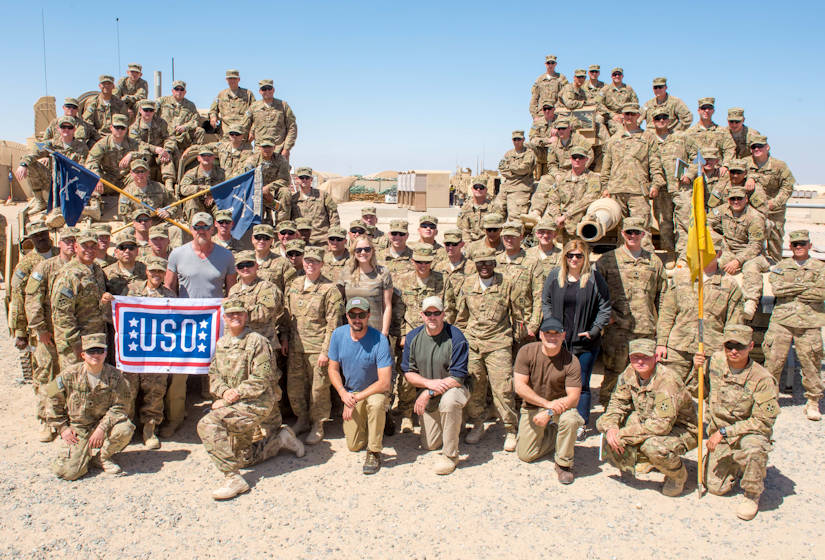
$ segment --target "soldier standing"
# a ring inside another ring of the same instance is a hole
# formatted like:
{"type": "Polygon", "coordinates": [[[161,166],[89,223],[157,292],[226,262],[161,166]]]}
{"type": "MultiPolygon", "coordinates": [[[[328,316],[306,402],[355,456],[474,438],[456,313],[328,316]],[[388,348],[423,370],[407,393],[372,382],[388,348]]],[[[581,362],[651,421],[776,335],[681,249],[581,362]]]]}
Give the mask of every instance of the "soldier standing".
{"type": "Polygon", "coordinates": [[[541,108],[544,104],[556,105],[561,88],[568,83],[566,77],[562,74],[556,72],[557,57],[553,54],[545,56],[545,61],[546,71],[536,79],[531,89],[531,98],[529,108],[530,115],[535,119],[542,115],[541,108]]]}
{"type": "Polygon", "coordinates": [[[258,277],[273,283],[284,293],[286,287],[295,275],[294,269],[286,258],[271,250],[275,234],[274,230],[270,224],[258,224],[253,227],[252,241],[258,266],[258,277]]]}
{"type": "Polygon", "coordinates": [[[365,206],[361,208],[361,218],[367,227],[367,233],[370,237],[376,249],[385,249],[389,243],[389,238],[387,234],[379,229],[377,227],[378,220],[375,206],[365,206]]]}
{"type": "MultiPolygon", "coordinates": [[[[562,252],[555,243],[556,235],[556,222],[548,216],[539,221],[533,229],[534,234],[538,242],[536,246],[527,249],[524,265],[533,271],[533,285],[539,288],[538,299],[540,305],[540,294],[550,270],[559,265],[562,252]]],[[[533,312],[533,324],[537,326],[540,316],[533,312]]]]}
{"type": "Polygon", "coordinates": [[[337,206],[329,193],[320,191],[312,186],[313,178],[312,168],[306,167],[299,167],[297,171],[299,191],[292,195],[291,206],[291,219],[295,220],[302,217],[309,220],[312,230],[310,241],[311,245],[322,246],[326,243],[327,234],[330,227],[340,227],[340,219],[337,206]]]}
{"type": "Polygon", "coordinates": [[[662,262],[656,255],[642,248],[643,238],[647,233],[644,221],[637,217],[624,218],[622,226],[623,245],[603,255],[596,263],[596,268],[608,284],[611,305],[613,312],[602,341],[604,373],[600,391],[600,402],[606,407],[618,377],[628,364],[628,342],[641,338],[655,338],[659,306],[664,296],[666,285],[666,278],[662,262]]]}
{"type": "Polygon", "coordinates": [[[324,257],[324,267],[323,274],[334,282],[338,283],[345,268],[350,258],[350,254],[346,247],[346,231],[340,227],[330,227],[327,236],[327,245],[324,257]]]}
{"type": "Polygon", "coordinates": [[[272,138],[275,144],[275,151],[289,161],[291,149],[295,146],[297,138],[297,125],[296,118],[290,106],[284,100],[274,98],[274,84],[272,79],[263,79],[259,83],[262,100],[253,102],[248,111],[248,117],[251,121],[251,129],[250,140],[267,137],[272,138]]]}
{"type": "Polygon", "coordinates": [[[809,420],[817,421],[821,419],[819,404],[823,394],[823,383],[821,373],[821,363],[823,355],[821,336],[821,328],[825,323],[825,264],[810,257],[810,238],[808,230],[797,230],[790,233],[790,249],[794,256],[782,260],[770,269],[770,281],[776,301],[763,344],[763,350],[766,357],[765,367],[774,377],[778,385],[791,343],[794,343],[802,372],[802,381],[807,401],[805,413],[809,420]]]}
{"type": "Polygon", "coordinates": [[[100,93],[87,101],[85,106],[82,118],[93,126],[101,137],[106,136],[110,134],[111,126],[114,122],[114,115],[123,115],[127,127],[130,121],[127,105],[118,97],[113,93],[114,85],[114,78],[109,75],[101,75],[99,78],[99,85],[100,93]]]}
{"type": "Polygon", "coordinates": [[[468,275],[475,272],[473,264],[463,253],[464,242],[462,238],[462,232],[456,228],[444,232],[444,242],[447,258],[433,264],[433,271],[440,273],[444,276],[445,282],[449,286],[445,291],[452,295],[451,301],[444,301],[446,320],[450,322],[454,321],[455,311],[455,304],[454,297],[468,275]]]}
{"type": "Polygon", "coordinates": [[[216,231],[212,238],[214,243],[227,249],[235,255],[243,248],[241,240],[235,239],[232,235],[233,222],[231,209],[217,210],[214,214],[216,227],[216,231]]]}
{"type": "Polygon", "coordinates": [[[588,100],[587,105],[597,105],[601,104],[601,92],[605,85],[603,81],[599,80],[600,72],[600,65],[595,64],[588,67],[588,79],[584,87],[588,100]]]}
{"type": "Polygon", "coordinates": [[[543,115],[535,119],[530,131],[528,147],[533,150],[536,158],[536,164],[533,176],[535,180],[539,180],[543,175],[547,173],[547,150],[552,139],[556,137],[557,133],[555,129],[555,106],[548,103],[544,103],[541,108],[543,115]]]}
{"type": "Polygon", "coordinates": [[[470,243],[467,248],[466,255],[468,259],[473,260],[476,253],[487,248],[493,250],[496,255],[504,251],[504,246],[501,240],[501,233],[504,222],[503,215],[496,212],[491,212],[484,215],[482,219],[482,227],[484,231],[484,237],[470,243]]]}
{"type": "Polygon", "coordinates": [[[505,222],[501,235],[505,250],[496,256],[496,268],[513,287],[512,296],[514,303],[514,311],[511,315],[513,335],[513,355],[517,354],[519,348],[528,342],[533,342],[538,331],[539,319],[532,316],[534,302],[533,297],[536,292],[540,293],[542,288],[533,285],[534,276],[526,258],[526,253],[521,244],[523,237],[523,227],[521,222],[505,222]]]}
{"type": "Polygon", "coordinates": [[[653,79],[652,83],[654,98],[645,102],[641,109],[640,122],[645,120],[648,130],[655,116],[653,113],[654,109],[659,110],[664,109],[668,117],[668,132],[686,131],[692,123],[693,117],[688,107],[682,100],[667,93],[667,81],[665,77],[658,77],[653,79]]]}
{"type": "Polygon", "coordinates": [[[528,150],[524,145],[524,130],[517,130],[512,132],[513,149],[506,152],[498,167],[499,171],[504,179],[498,197],[499,206],[503,208],[507,219],[516,219],[528,209],[533,188],[533,175],[536,159],[532,150],[528,150]]]}
{"type": "Polygon", "coordinates": [[[277,426],[262,439],[253,443],[254,434],[260,431],[261,423],[269,418],[279,399],[274,390],[277,386],[271,367],[271,347],[263,336],[252,331],[247,325],[247,312],[242,302],[229,298],[223,305],[227,332],[219,339],[209,371],[209,390],[215,398],[211,411],[198,422],[197,431],[210,458],[225,477],[224,485],[213,491],[212,496],[216,501],[230,499],[249,490],[249,486],[240,474],[240,469],[258,464],[274,456],[282,449],[293,451],[298,458],[305,454],[304,447],[288,426],[277,426]]]}
{"type": "Polygon", "coordinates": [[[190,145],[203,143],[205,131],[201,126],[201,118],[194,103],[185,97],[186,93],[186,82],[179,80],[172,82],[172,95],[161,97],[158,103],[161,118],[167,122],[170,136],[175,142],[178,156],[184,152],[190,145]]]}
{"type": "Polygon", "coordinates": [[[608,462],[620,469],[635,473],[643,473],[655,468],[666,476],[661,492],[670,498],[680,495],[687,479],[687,471],[680,456],[697,447],[697,419],[695,406],[680,377],[667,367],[657,363],[654,340],[643,338],[630,342],[630,365],[626,367],[605,411],[597,422],[597,429],[605,435],[602,450],[608,462]]]}
{"type": "MultiPolygon", "coordinates": [[[[726,165],[735,158],[736,148],[733,140],[728,132],[713,122],[712,117],[715,111],[715,97],[705,97],[698,100],[698,107],[699,121],[688,128],[686,134],[692,137],[695,145],[699,147],[710,146],[716,147],[719,151],[722,165],[722,175],[727,171],[726,165]]],[[[696,156],[692,153],[691,160],[696,156]]]]}
{"type": "Polygon", "coordinates": [[[117,262],[107,266],[103,270],[106,280],[106,291],[114,295],[122,295],[129,283],[146,280],[147,269],[145,264],[137,261],[138,247],[134,235],[125,232],[117,239],[117,262]]]}
{"type": "Polygon", "coordinates": [[[219,123],[224,136],[225,137],[232,126],[240,126],[245,140],[248,136],[250,125],[248,113],[249,108],[255,101],[255,95],[247,89],[239,87],[240,75],[238,70],[230,69],[225,72],[226,81],[229,87],[219,92],[209,109],[209,118],[212,129],[217,130],[219,123]]]}
{"type": "Polygon", "coordinates": [[[394,277],[409,271],[413,271],[412,259],[413,251],[407,246],[408,232],[408,221],[397,219],[391,220],[389,229],[390,241],[388,246],[379,256],[379,264],[386,267],[394,277]]]}

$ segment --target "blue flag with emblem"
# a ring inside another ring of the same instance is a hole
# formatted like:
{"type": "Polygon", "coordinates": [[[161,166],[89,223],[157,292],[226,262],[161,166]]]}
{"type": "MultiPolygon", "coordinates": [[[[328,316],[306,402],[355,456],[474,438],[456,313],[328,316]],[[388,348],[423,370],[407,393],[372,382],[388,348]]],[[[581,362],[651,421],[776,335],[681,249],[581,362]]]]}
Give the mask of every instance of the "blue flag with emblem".
{"type": "Polygon", "coordinates": [[[52,152],[54,180],[54,187],[50,193],[47,207],[47,211],[51,211],[54,207],[59,207],[67,225],[73,226],[77,223],[99,180],[99,176],[77,163],[57,152],[52,152]]]}
{"type": "Polygon", "coordinates": [[[242,174],[217,185],[211,189],[212,196],[218,208],[222,210],[231,210],[233,219],[233,225],[231,234],[233,238],[240,239],[253,225],[261,223],[262,207],[262,182],[260,168],[256,168],[242,174]]]}

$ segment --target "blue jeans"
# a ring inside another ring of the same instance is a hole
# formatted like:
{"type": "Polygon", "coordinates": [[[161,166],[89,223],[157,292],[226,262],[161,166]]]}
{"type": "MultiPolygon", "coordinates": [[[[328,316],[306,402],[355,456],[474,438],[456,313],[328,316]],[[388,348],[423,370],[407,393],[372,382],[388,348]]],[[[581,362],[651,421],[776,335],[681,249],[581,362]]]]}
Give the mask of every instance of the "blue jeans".
{"type": "Polygon", "coordinates": [[[595,360],[598,356],[600,349],[600,344],[589,352],[585,352],[577,356],[580,363],[581,373],[581,395],[577,405],[577,409],[580,415],[584,420],[586,427],[589,420],[589,416],[591,407],[591,400],[590,379],[595,360]]]}

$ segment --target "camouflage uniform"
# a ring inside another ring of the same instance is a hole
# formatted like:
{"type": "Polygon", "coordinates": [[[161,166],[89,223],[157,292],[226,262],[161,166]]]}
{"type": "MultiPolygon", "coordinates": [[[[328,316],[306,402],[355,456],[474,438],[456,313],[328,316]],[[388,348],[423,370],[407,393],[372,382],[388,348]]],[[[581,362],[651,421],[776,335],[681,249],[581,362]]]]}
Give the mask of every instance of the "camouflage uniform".
{"type": "MultiPolygon", "coordinates": [[[[690,274],[686,269],[679,269],[674,278],[673,283],[662,298],[657,325],[657,345],[667,347],[666,365],[679,375],[692,395],[697,395],[698,381],[693,365],[693,355],[698,352],[698,309],[697,284],[691,281],[690,274]]],[[[732,277],[719,270],[710,277],[704,280],[703,287],[704,313],[704,353],[706,357],[721,349],[723,344],[723,332],[726,326],[743,323],[742,294],[736,282],[732,277]]]]}
{"type": "Polygon", "coordinates": [[[77,138],[67,147],[59,136],[57,139],[45,141],[43,148],[38,148],[20,159],[20,165],[28,169],[27,179],[33,191],[40,191],[43,197],[47,199],[52,186],[52,161],[50,157],[50,151],[55,151],[78,163],[83,164],[89,153],[85,143],[77,138]],[[46,165],[40,162],[40,158],[48,158],[46,165]]]}
{"type": "MultiPolygon", "coordinates": [[[[686,134],[692,138],[696,147],[711,146],[718,148],[720,153],[720,166],[724,166],[735,158],[736,150],[733,140],[728,132],[713,122],[708,128],[698,122],[687,129],[686,134]]],[[[692,162],[696,155],[694,152],[689,158],[692,162]]]]}
{"type": "Polygon", "coordinates": [[[709,492],[721,496],[731,490],[738,475],[742,477],[740,485],[745,492],[759,496],[763,492],[766,474],[768,454],[771,448],[772,429],[780,410],[777,400],[777,384],[766,369],[751,360],[740,373],[733,373],[728,365],[724,351],[717,351],[710,359],[707,376],[709,380],[708,409],[709,421],[707,431],[709,437],[724,426],[726,435],[713,451],[707,454],[705,479],[709,492]]]}
{"type": "Polygon", "coordinates": [[[336,283],[338,283],[342,273],[349,261],[349,254],[346,250],[340,259],[335,257],[335,255],[330,251],[325,251],[324,258],[324,265],[322,270],[322,274],[336,283]]]}
{"type": "Polygon", "coordinates": [[[129,397],[129,387],[120,372],[109,364],[104,364],[97,385],[91,386],[85,362],[66,367],[46,388],[48,399],[47,417],[50,425],[58,434],[70,427],[76,432],[77,444],[62,443],[61,453],[52,465],[53,472],[59,477],[68,480],[75,480],[87,473],[92,457],[92,451],[89,447],[89,438],[96,429],[101,429],[106,436],[99,453],[101,459],[107,460],[127,446],[135,428],[126,415],[127,401],[129,397]]]}
{"type": "Polygon", "coordinates": [[[556,118],[555,113],[553,117],[550,121],[543,117],[535,120],[529,133],[529,148],[533,150],[536,158],[536,166],[534,172],[534,178],[538,180],[547,172],[547,149],[552,138],[556,136],[554,129],[556,118]]]}
{"type": "Polygon", "coordinates": [[[133,82],[129,76],[123,76],[117,82],[113,91],[113,94],[122,100],[128,108],[134,110],[138,102],[147,98],[149,87],[147,81],[141,77],[133,82]]]}
{"type": "Polygon", "coordinates": [[[241,174],[247,169],[247,161],[255,156],[252,145],[247,142],[242,143],[239,148],[235,149],[230,141],[223,141],[212,145],[216,155],[220,166],[225,172],[227,179],[232,178],[241,174]]]}
{"type": "Polygon", "coordinates": [[[594,84],[589,78],[584,84],[583,88],[587,97],[587,105],[601,105],[601,93],[605,85],[603,81],[597,79],[594,84]]]}
{"type": "Polygon", "coordinates": [[[590,204],[601,196],[600,174],[586,170],[581,175],[577,175],[570,170],[558,176],[554,185],[546,194],[546,207],[541,214],[554,220],[561,215],[565,217],[564,225],[560,228],[562,246],[567,241],[577,237],[576,231],[590,204]]]}
{"type": "Polygon", "coordinates": [[[505,251],[505,247],[500,239],[496,247],[490,247],[486,236],[467,245],[465,252],[466,257],[471,260],[482,250],[488,248],[493,249],[496,256],[505,251]]]}
{"type": "Polygon", "coordinates": [[[32,357],[29,347],[37,344],[36,332],[29,328],[25,310],[25,289],[31,273],[38,264],[55,253],[55,249],[50,250],[45,257],[33,249],[22,258],[15,268],[10,284],[9,319],[9,327],[12,337],[26,339],[29,344],[21,353],[21,366],[23,370],[24,378],[31,378],[32,372],[32,357]]]}
{"type": "Polygon", "coordinates": [[[82,116],[84,120],[93,126],[101,137],[105,137],[111,134],[112,117],[116,114],[120,114],[128,118],[128,109],[125,103],[119,98],[113,95],[109,103],[104,103],[99,94],[88,101],[85,106],[82,116]]]}
{"type": "Polygon", "coordinates": [[[571,167],[570,157],[572,148],[575,146],[585,147],[588,151],[587,158],[587,168],[594,160],[594,153],[589,141],[577,131],[572,131],[570,136],[567,141],[562,140],[561,136],[557,136],[550,141],[548,145],[547,166],[547,173],[551,176],[570,171],[571,167]]]}
{"type": "Polygon", "coordinates": [[[61,370],[79,361],[73,349],[80,346],[82,336],[106,333],[106,304],[101,303],[101,297],[106,291],[106,279],[102,270],[97,264],[85,265],[75,258],[62,269],[59,276],[55,279],[51,294],[52,321],[54,326],[54,340],[59,357],[61,370]]]}
{"type": "Polygon", "coordinates": [[[59,142],[60,138],[59,129],[59,123],[60,119],[67,118],[71,119],[75,126],[75,131],[74,138],[84,144],[88,150],[100,139],[100,135],[94,127],[79,116],[75,117],[65,115],[60,117],[55,118],[44,131],[42,140],[46,141],[50,140],[59,142]]]}
{"type": "Polygon", "coordinates": [[[751,156],[750,145],[754,138],[761,135],[759,131],[743,125],[743,129],[738,133],[734,133],[727,127],[721,128],[728,133],[732,139],[735,145],[735,158],[740,159],[748,158],[751,156]]]}
{"type": "Polygon", "coordinates": [[[462,231],[464,243],[469,243],[481,239],[485,236],[485,232],[482,222],[484,215],[491,213],[496,213],[501,214],[503,211],[495,200],[488,198],[484,204],[476,205],[472,198],[468,199],[461,208],[458,216],[456,226],[462,231]]]}
{"type": "Polygon", "coordinates": [[[158,100],[159,112],[160,117],[168,123],[170,138],[174,139],[178,154],[182,153],[185,149],[194,144],[203,144],[205,131],[200,125],[201,118],[194,103],[185,98],[179,103],[172,95],[163,97],[158,100]],[[175,132],[178,126],[184,127],[183,131],[175,132]]]}
{"type": "Polygon", "coordinates": [[[320,191],[313,187],[308,195],[300,191],[292,195],[291,202],[291,220],[301,217],[309,219],[312,225],[312,233],[310,239],[310,244],[318,246],[326,245],[327,234],[330,227],[340,227],[340,221],[337,206],[329,193],[320,191]]]}
{"type": "Polygon", "coordinates": [[[125,270],[118,261],[104,268],[103,272],[105,276],[105,291],[115,295],[123,295],[127,287],[132,283],[138,283],[147,279],[147,271],[146,266],[143,262],[136,261],[132,271],[125,270]]]}
{"type": "Polygon", "coordinates": [[[329,418],[331,404],[330,397],[330,384],[326,367],[317,366],[319,354],[327,354],[332,331],[341,324],[344,306],[340,292],[335,284],[323,276],[319,276],[315,283],[305,286],[306,276],[301,276],[292,280],[285,293],[286,311],[288,315],[289,328],[287,392],[293,412],[300,418],[309,418],[314,424],[329,418]]]}
{"type": "Polygon", "coordinates": [[[533,173],[536,163],[536,159],[532,150],[525,148],[519,153],[514,148],[506,152],[498,167],[499,171],[504,179],[498,197],[499,204],[505,211],[508,219],[518,219],[519,215],[527,211],[533,189],[533,173]]]}
{"type": "Polygon", "coordinates": [[[476,272],[474,263],[468,259],[463,257],[457,265],[453,265],[448,258],[435,264],[432,270],[443,275],[445,284],[445,297],[449,296],[449,300],[444,300],[445,310],[445,321],[452,323],[455,321],[456,309],[456,302],[455,298],[463,283],[468,276],[476,272]]]}
{"type": "Polygon", "coordinates": [[[262,171],[262,186],[269,186],[270,192],[275,200],[271,202],[264,202],[264,206],[268,208],[275,219],[273,223],[277,224],[289,219],[292,214],[292,193],[289,187],[291,183],[290,167],[288,161],[278,153],[273,153],[272,159],[266,160],[261,152],[251,154],[245,165],[246,171],[260,166],[262,171]]]}
{"type": "Polygon", "coordinates": [[[285,149],[290,151],[294,146],[297,139],[297,124],[295,115],[289,105],[285,101],[275,98],[271,104],[262,100],[256,101],[250,106],[247,114],[251,122],[251,128],[255,139],[259,141],[264,138],[272,138],[275,143],[275,152],[279,154],[285,149]]]}
{"type": "Polygon", "coordinates": [[[499,273],[494,273],[492,284],[483,291],[479,275],[475,273],[466,278],[456,296],[457,315],[455,324],[467,337],[469,348],[468,372],[473,382],[471,397],[466,406],[468,418],[475,423],[481,422],[486,408],[486,398],[488,378],[491,386],[494,404],[507,432],[515,434],[517,427],[512,369],[512,317],[517,314],[514,287],[499,273]]]}
{"type": "Polygon", "coordinates": [[[715,208],[708,213],[708,226],[723,235],[725,252],[719,262],[720,266],[724,266],[734,258],[739,262],[740,268],[748,261],[757,257],[762,254],[765,229],[765,221],[761,214],[749,206],[737,217],[727,203],[715,208]]]}
{"type": "Polygon", "coordinates": [[[655,338],[659,306],[665,294],[666,278],[662,261],[655,255],[643,249],[639,259],[634,258],[626,247],[622,246],[603,255],[596,263],[596,268],[603,276],[608,286],[612,311],[611,321],[605,329],[602,344],[602,356],[604,368],[604,377],[600,391],[600,402],[606,407],[616,383],[617,377],[628,365],[628,342],[638,338],[655,338]]]}
{"type": "Polygon", "coordinates": [[[387,268],[395,279],[400,275],[415,270],[412,261],[413,250],[408,246],[397,256],[393,255],[391,246],[379,253],[378,258],[379,264],[387,268]]]}
{"type": "Polygon", "coordinates": [[[174,137],[170,136],[168,123],[158,116],[154,116],[148,125],[139,117],[132,125],[129,130],[129,137],[139,143],[141,151],[150,153],[151,157],[147,162],[150,166],[151,177],[160,178],[165,181],[174,181],[177,176],[175,168],[175,164],[177,143],[174,137]],[[155,152],[157,148],[164,148],[170,155],[170,161],[166,163],[160,163],[155,152]]]}
{"type": "Polygon", "coordinates": [[[612,82],[604,86],[601,92],[601,102],[603,113],[603,118],[607,125],[611,135],[621,131],[621,125],[612,119],[614,115],[622,113],[622,108],[628,103],[639,104],[638,97],[632,87],[623,83],[617,88],[612,82]]]}
{"type": "Polygon", "coordinates": [[[786,163],[770,156],[760,167],[752,158],[748,161],[748,178],[754,179],[757,187],[762,189],[768,198],[768,202],[772,202],[774,206],[773,210],[768,210],[766,205],[764,211],[766,219],[770,221],[767,238],[767,252],[773,259],[779,261],[782,257],[782,247],[784,235],[786,204],[792,194],[795,180],[786,163]]]}
{"type": "Polygon", "coordinates": [[[630,365],[622,372],[615,390],[604,412],[597,421],[597,429],[604,434],[614,428],[619,430],[619,438],[625,447],[623,455],[619,455],[608,445],[602,446],[606,460],[619,469],[634,473],[636,464],[648,463],[670,478],[675,478],[683,467],[681,456],[697,446],[697,418],[695,406],[679,375],[662,364],[657,364],[655,372],[646,383],[642,383],[634,369],[630,365]]]}
{"type": "Polygon", "coordinates": [[[672,132],[685,131],[690,127],[693,120],[692,113],[686,104],[680,99],[669,94],[667,95],[664,103],[659,103],[655,97],[645,102],[641,109],[639,122],[645,121],[647,129],[653,133],[653,110],[661,108],[667,110],[669,117],[669,124],[668,129],[672,132]]]}
{"type": "Polygon", "coordinates": [[[224,137],[228,139],[229,128],[235,126],[239,127],[243,132],[244,139],[246,138],[250,127],[249,110],[251,106],[255,101],[255,97],[252,92],[239,86],[235,92],[228,88],[221,91],[211,105],[209,111],[210,120],[213,116],[221,121],[221,128],[224,137]]]}
{"type": "Polygon", "coordinates": [[[529,107],[529,111],[533,118],[542,117],[542,106],[546,104],[554,107],[557,103],[561,89],[568,83],[567,78],[562,74],[555,72],[551,75],[546,72],[538,76],[531,89],[531,98],[529,107]]]}
{"type": "MultiPolygon", "coordinates": [[[[167,191],[163,185],[155,181],[149,181],[145,188],[141,188],[131,182],[123,190],[127,193],[156,209],[160,209],[166,207],[174,201],[173,196],[167,191]]],[[[131,219],[138,208],[146,208],[127,197],[121,194],[118,200],[118,214],[125,219],[131,219]]],[[[176,216],[179,207],[177,206],[168,210],[171,215],[176,216]]]]}
{"type": "Polygon", "coordinates": [[[532,314],[528,329],[537,334],[543,316],[541,308],[542,304],[541,297],[545,282],[551,270],[560,264],[562,253],[560,249],[554,246],[549,253],[545,253],[539,244],[535,246],[527,249],[523,265],[528,269],[531,276],[531,283],[533,288],[532,299],[532,314]]]}
{"type": "MultiPolygon", "coordinates": [[[[534,336],[530,336],[528,332],[538,333],[539,320],[533,316],[534,306],[534,296],[537,287],[533,285],[534,278],[533,271],[526,257],[526,252],[522,248],[516,255],[510,256],[505,252],[499,253],[496,257],[497,264],[496,269],[513,288],[511,294],[513,301],[513,311],[510,316],[513,335],[513,355],[515,356],[522,345],[535,340],[534,336]]],[[[538,293],[541,293],[542,288],[538,286],[538,293]]]]}
{"type": "Polygon", "coordinates": [[[797,357],[801,365],[803,385],[806,399],[818,402],[822,397],[824,388],[821,373],[821,364],[823,353],[821,329],[825,323],[825,264],[810,256],[802,265],[792,258],[784,259],[770,269],[770,281],[776,301],[763,344],[763,351],[766,358],[765,367],[774,377],[778,385],[792,341],[796,349],[797,357]]]}
{"type": "Polygon", "coordinates": [[[578,87],[572,82],[563,86],[560,92],[557,104],[569,110],[574,110],[579,109],[588,103],[588,97],[583,87],[578,87]]]}
{"type": "Polygon", "coordinates": [[[273,433],[266,439],[253,443],[253,439],[261,424],[277,406],[280,397],[273,392],[277,384],[271,371],[272,349],[264,337],[247,328],[238,338],[227,333],[219,339],[209,371],[210,392],[219,400],[227,390],[233,389],[241,396],[237,402],[212,410],[198,422],[197,431],[210,458],[221,472],[228,473],[259,463],[277,453],[278,447],[274,449],[275,453],[264,453],[268,439],[278,435],[273,433]]]}
{"type": "MultiPolygon", "coordinates": [[[[223,169],[215,165],[208,175],[198,166],[186,172],[181,181],[179,187],[181,199],[201,191],[206,188],[217,185],[224,181],[226,177],[223,169]]],[[[184,216],[187,222],[198,212],[206,212],[211,214],[215,207],[207,209],[203,200],[205,195],[203,195],[184,203],[184,216]]]]}
{"type": "Polygon", "coordinates": [[[271,252],[263,260],[256,259],[259,267],[258,272],[258,277],[262,279],[270,282],[280,289],[282,294],[285,293],[285,288],[296,275],[295,270],[287,259],[276,253],[271,252]]]}
{"type": "Polygon", "coordinates": [[[118,187],[123,188],[129,175],[129,165],[122,169],[119,162],[127,155],[131,153],[133,158],[136,156],[133,152],[141,151],[140,142],[127,136],[119,146],[110,135],[106,135],[90,149],[86,162],[86,166],[89,170],[118,187]]]}

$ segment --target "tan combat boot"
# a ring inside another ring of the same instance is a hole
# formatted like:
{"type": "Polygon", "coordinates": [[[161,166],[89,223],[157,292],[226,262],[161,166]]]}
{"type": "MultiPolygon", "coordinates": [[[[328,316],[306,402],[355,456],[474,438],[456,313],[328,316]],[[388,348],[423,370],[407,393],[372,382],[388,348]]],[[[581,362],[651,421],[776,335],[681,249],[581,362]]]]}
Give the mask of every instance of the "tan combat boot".
{"type": "Polygon", "coordinates": [[[305,416],[299,416],[295,424],[293,425],[292,430],[297,436],[308,431],[310,427],[309,419],[305,416]]]}
{"type": "Polygon", "coordinates": [[[41,429],[38,436],[38,440],[44,443],[48,443],[52,441],[57,437],[57,433],[50,428],[44,421],[41,425],[41,429]]]}
{"type": "Polygon", "coordinates": [[[414,430],[414,425],[411,417],[403,417],[400,428],[400,433],[412,433],[414,430]]]}
{"type": "Polygon", "coordinates": [[[309,433],[306,437],[304,441],[307,445],[314,445],[321,442],[324,436],[324,430],[322,422],[314,422],[309,433]]]}
{"type": "Polygon", "coordinates": [[[479,420],[473,424],[473,426],[470,431],[466,434],[465,438],[465,442],[469,444],[477,444],[485,433],[485,429],[483,421],[479,420]]]}
{"type": "Polygon", "coordinates": [[[215,500],[226,500],[231,499],[250,490],[249,486],[243,478],[238,472],[231,472],[226,474],[224,485],[214,490],[211,497],[215,500]]]}
{"type": "Polygon", "coordinates": [[[303,457],[305,454],[305,449],[304,445],[296,436],[292,429],[287,426],[283,426],[280,430],[277,437],[280,443],[281,448],[291,451],[298,457],[303,457]]]}
{"type": "Polygon", "coordinates": [[[662,488],[662,492],[665,496],[674,497],[678,496],[682,493],[687,477],[687,471],[683,463],[680,469],[674,472],[669,472],[665,473],[666,477],[662,488]]]}
{"type": "Polygon", "coordinates": [[[823,418],[819,410],[819,400],[809,400],[805,407],[805,414],[808,420],[815,421],[819,421],[823,418]]]}
{"type": "Polygon", "coordinates": [[[155,434],[155,425],[152,423],[145,423],[143,427],[143,440],[144,444],[147,449],[160,449],[160,442],[158,438],[155,434]]]}
{"type": "Polygon", "coordinates": [[[447,475],[452,473],[456,468],[458,461],[458,457],[447,457],[442,454],[439,454],[436,460],[434,467],[434,472],[439,475],[447,475]]]}
{"type": "Polygon", "coordinates": [[[746,492],[742,497],[736,509],[736,516],[743,520],[751,520],[756,516],[758,509],[759,496],[757,495],[746,492]]]}
{"type": "Polygon", "coordinates": [[[114,475],[118,475],[122,473],[122,468],[109,457],[104,458],[101,454],[99,457],[99,465],[105,473],[114,475]]]}
{"type": "Polygon", "coordinates": [[[506,436],[503,448],[504,452],[511,452],[515,451],[517,444],[517,439],[516,434],[512,432],[508,432],[506,436]]]}
{"type": "Polygon", "coordinates": [[[26,213],[29,216],[43,212],[47,207],[47,203],[45,199],[42,191],[33,191],[33,197],[28,206],[26,213]]]}

